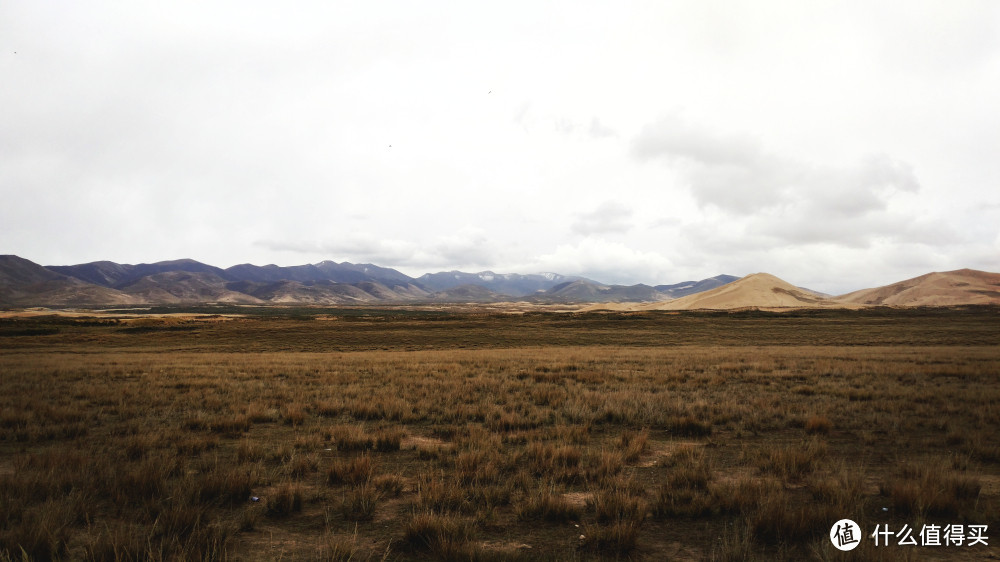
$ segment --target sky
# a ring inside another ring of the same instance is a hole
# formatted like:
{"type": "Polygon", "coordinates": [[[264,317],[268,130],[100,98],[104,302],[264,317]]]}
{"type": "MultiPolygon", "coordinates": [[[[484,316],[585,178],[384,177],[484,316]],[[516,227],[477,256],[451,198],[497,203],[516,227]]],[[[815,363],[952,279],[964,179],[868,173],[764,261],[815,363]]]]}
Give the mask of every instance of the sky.
{"type": "Polygon", "coordinates": [[[833,294],[890,283],[926,273],[964,268],[1000,270],[1000,2],[879,1],[497,2],[384,1],[92,2],[7,0],[0,7],[0,251],[50,266],[103,260],[135,264],[190,257],[222,268],[241,263],[292,265],[329,260],[392,266],[410,275],[452,270],[581,275],[607,283],[651,285],[766,271],[800,286],[833,294]]]}

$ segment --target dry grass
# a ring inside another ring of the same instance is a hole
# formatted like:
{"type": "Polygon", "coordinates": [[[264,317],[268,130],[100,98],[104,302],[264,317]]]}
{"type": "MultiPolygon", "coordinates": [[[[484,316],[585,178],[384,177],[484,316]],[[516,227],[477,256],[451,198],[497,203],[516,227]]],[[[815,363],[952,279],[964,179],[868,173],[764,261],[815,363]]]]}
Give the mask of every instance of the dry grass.
{"type": "Polygon", "coordinates": [[[375,463],[368,454],[358,456],[334,459],[332,463],[326,470],[326,480],[329,485],[352,484],[358,484],[365,483],[372,479],[375,471],[375,463]]]}
{"type": "Polygon", "coordinates": [[[579,520],[581,513],[579,507],[572,504],[561,494],[548,487],[526,497],[514,508],[519,520],[527,521],[542,520],[552,522],[562,522],[579,520]]]}
{"type": "MultiPolygon", "coordinates": [[[[176,331],[124,332],[114,325],[38,320],[38,330],[0,339],[0,513],[0,558],[97,560],[170,559],[481,560],[627,558],[661,559],[666,556],[711,560],[836,559],[822,543],[834,520],[851,516],[869,530],[877,523],[959,522],[984,524],[1000,520],[1000,447],[994,437],[1000,433],[1000,341],[994,311],[776,315],[759,314],[448,316],[357,316],[340,323],[288,317],[246,319],[176,331]]],[[[867,550],[867,555],[897,560],[911,555],[867,550]]]]}
{"type": "Polygon", "coordinates": [[[418,553],[422,552],[442,560],[449,560],[468,559],[470,550],[469,542],[473,533],[467,521],[456,516],[440,514],[430,511],[413,514],[405,524],[402,543],[405,548],[418,553]]]}
{"type": "Polygon", "coordinates": [[[915,514],[923,516],[955,517],[961,512],[968,512],[967,507],[976,503],[982,491],[982,485],[978,476],[955,472],[948,467],[946,462],[921,465],[902,465],[896,474],[890,476],[879,486],[880,494],[886,497],[897,511],[904,514],[915,514]]]}
{"type": "Polygon", "coordinates": [[[381,493],[376,486],[366,483],[347,492],[341,504],[341,511],[345,518],[352,521],[369,521],[374,518],[376,510],[381,498],[381,493]]]}

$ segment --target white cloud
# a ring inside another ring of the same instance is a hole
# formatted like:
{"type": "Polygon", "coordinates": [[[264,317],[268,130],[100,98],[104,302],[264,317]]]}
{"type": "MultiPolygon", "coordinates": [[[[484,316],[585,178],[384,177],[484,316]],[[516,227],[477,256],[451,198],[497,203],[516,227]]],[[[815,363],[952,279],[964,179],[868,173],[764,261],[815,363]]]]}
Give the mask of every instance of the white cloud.
{"type": "Polygon", "coordinates": [[[366,262],[424,272],[439,268],[466,267],[479,268],[488,266],[496,261],[497,253],[492,242],[483,230],[474,228],[467,228],[450,235],[433,237],[424,242],[418,239],[397,239],[369,233],[355,233],[336,240],[303,241],[259,240],[255,244],[277,252],[297,254],[308,260],[333,259],[356,262],[366,262]]]}
{"type": "Polygon", "coordinates": [[[721,209],[726,220],[744,224],[746,232],[769,235],[781,243],[794,245],[824,243],[863,248],[879,237],[902,238],[912,233],[911,219],[890,209],[890,201],[898,194],[919,192],[920,186],[912,166],[883,155],[867,156],[851,166],[821,166],[766,151],[761,143],[747,136],[719,134],[693,126],[677,118],[667,118],[645,127],[633,142],[633,154],[641,160],[661,160],[679,173],[700,206],[721,209]]]}
{"type": "Polygon", "coordinates": [[[602,123],[597,117],[593,117],[590,123],[588,130],[589,135],[595,138],[609,138],[618,136],[617,132],[612,128],[602,123]]]}
{"type": "Polygon", "coordinates": [[[411,273],[457,268],[588,273],[599,280],[655,283],[764,270],[812,283],[837,274],[875,281],[965,266],[1000,269],[996,183],[1000,134],[1000,3],[975,1],[948,6],[925,0],[902,12],[894,2],[842,3],[767,2],[606,4],[586,2],[565,6],[533,3],[301,3],[293,10],[253,0],[217,4],[119,5],[98,0],[84,8],[26,2],[0,3],[0,34],[8,46],[0,56],[0,154],[0,250],[48,264],[104,259],[131,262],[190,257],[224,266],[242,262],[291,264],[332,259],[397,266],[411,273]]]}
{"type": "Polygon", "coordinates": [[[574,232],[585,235],[617,233],[624,233],[632,228],[633,211],[622,203],[615,201],[605,201],[594,210],[589,212],[579,214],[577,220],[572,224],[571,228],[574,232]]]}
{"type": "Polygon", "coordinates": [[[608,241],[599,237],[588,237],[578,241],[558,245],[550,252],[537,255],[530,261],[515,265],[519,270],[535,272],[540,271],[553,271],[565,274],[579,275],[607,283],[634,284],[636,279],[644,280],[650,284],[657,284],[673,278],[674,272],[669,258],[658,252],[637,250],[624,243],[608,241]]]}

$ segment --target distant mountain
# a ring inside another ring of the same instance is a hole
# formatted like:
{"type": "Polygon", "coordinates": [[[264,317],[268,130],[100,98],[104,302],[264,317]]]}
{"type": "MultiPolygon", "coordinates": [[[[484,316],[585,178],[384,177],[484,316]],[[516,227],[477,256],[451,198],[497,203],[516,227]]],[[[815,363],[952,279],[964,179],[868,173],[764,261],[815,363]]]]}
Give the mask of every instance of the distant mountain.
{"type": "Polygon", "coordinates": [[[192,273],[212,273],[224,279],[228,279],[227,274],[222,269],[189,259],[181,259],[145,264],[119,264],[108,261],[101,261],[69,266],[46,266],[47,269],[91,283],[110,288],[118,288],[132,283],[144,277],[161,273],[182,271],[192,273]]]}
{"type": "Polygon", "coordinates": [[[313,304],[322,305],[345,304],[363,304],[386,300],[397,301],[409,301],[428,296],[428,292],[413,284],[395,286],[391,288],[377,282],[365,282],[353,284],[328,281],[312,281],[308,282],[288,281],[279,281],[272,283],[257,283],[246,281],[228,283],[228,288],[248,294],[267,302],[278,304],[313,304]]]}
{"type": "Polygon", "coordinates": [[[498,274],[491,271],[485,271],[477,273],[469,273],[458,271],[451,271],[425,274],[415,280],[431,291],[440,291],[463,285],[479,285],[497,293],[517,297],[535,294],[540,291],[546,291],[559,284],[584,279],[577,276],[566,276],[554,273],[545,273],[524,275],[520,274],[498,274]]]}
{"type": "Polygon", "coordinates": [[[736,278],[724,275],[709,279],[655,287],[640,284],[631,286],[607,285],[578,276],[566,276],[554,273],[525,274],[499,274],[489,271],[470,273],[456,271],[425,274],[416,280],[396,270],[375,265],[328,261],[295,266],[241,264],[224,269],[189,259],[164,261],[147,264],[119,264],[108,260],[82,264],[44,267],[10,255],[0,278],[0,304],[34,303],[70,303],[84,305],[119,304],[239,303],[244,304],[361,304],[379,302],[501,302],[515,299],[538,302],[652,302],[717,286],[736,278]]]}
{"type": "Polygon", "coordinates": [[[134,296],[142,302],[162,304],[188,304],[207,303],[260,304],[264,301],[242,292],[232,290],[227,287],[227,281],[215,273],[207,272],[191,272],[183,270],[161,272],[146,276],[119,287],[121,292],[134,296]]]}
{"type": "Polygon", "coordinates": [[[570,281],[559,284],[546,291],[537,293],[526,298],[531,301],[542,302],[554,301],[559,302],[646,302],[662,300],[670,297],[650,286],[641,284],[629,286],[617,285],[605,285],[582,279],[574,281],[570,281]]]}
{"type": "Polygon", "coordinates": [[[481,285],[469,284],[453,287],[433,293],[429,298],[435,301],[448,302],[477,303],[502,302],[510,300],[510,296],[501,294],[491,290],[481,285]]]}
{"type": "Polygon", "coordinates": [[[282,267],[272,264],[261,266],[249,264],[241,264],[225,269],[227,274],[232,280],[262,283],[269,283],[283,281],[296,281],[301,282],[321,280],[327,280],[314,265],[309,265],[286,267],[282,267]]]}
{"type": "Polygon", "coordinates": [[[547,273],[525,275],[519,274],[498,274],[491,271],[472,273],[451,271],[423,275],[416,280],[427,289],[439,291],[463,285],[479,285],[497,293],[536,302],[642,302],[659,301],[708,290],[736,280],[736,276],[720,275],[709,279],[652,287],[641,284],[629,286],[619,285],[608,285],[581,277],[547,273]]]}
{"type": "Polygon", "coordinates": [[[414,279],[394,269],[374,265],[327,261],[290,267],[243,264],[224,269],[189,259],[131,265],[102,261],[73,265],[45,267],[12,254],[0,256],[0,306],[88,306],[134,304],[193,304],[204,303],[332,305],[382,303],[495,302],[518,300],[540,303],[606,303],[593,307],[623,310],[665,310],[858,306],[944,306],[966,304],[1000,304],[1000,274],[966,269],[925,275],[882,287],[831,297],[792,285],[764,272],[742,278],[726,275],[668,285],[607,285],[586,278],[552,273],[526,274],[467,273],[458,271],[431,273],[414,279]]]}
{"type": "Polygon", "coordinates": [[[138,302],[137,298],[115,290],[93,284],[55,272],[28,260],[12,255],[1,255],[0,260],[0,305],[32,306],[41,305],[78,306],[96,303],[113,304],[132,304],[138,302]]]}
{"type": "Polygon", "coordinates": [[[322,281],[330,281],[338,283],[356,283],[368,281],[374,281],[390,285],[406,285],[414,283],[413,279],[394,269],[380,267],[372,264],[353,264],[348,262],[338,263],[331,261],[324,261],[317,264],[283,267],[275,265],[258,266],[250,264],[243,264],[229,267],[224,271],[230,279],[238,281],[249,281],[263,283],[282,281],[296,281],[304,283],[322,281]]]}
{"type": "Polygon", "coordinates": [[[687,281],[671,285],[658,285],[654,287],[655,290],[666,295],[670,298],[678,298],[693,294],[704,292],[741,279],[735,276],[723,274],[699,281],[687,281]]]}
{"type": "Polygon", "coordinates": [[[36,284],[54,281],[65,280],[66,276],[53,271],[15,255],[0,255],[0,286],[10,287],[36,284]]]}
{"type": "Polygon", "coordinates": [[[866,305],[915,306],[943,306],[965,304],[1000,304],[1000,274],[968,269],[944,272],[935,272],[881,287],[857,291],[834,298],[837,302],[866,305]]]}

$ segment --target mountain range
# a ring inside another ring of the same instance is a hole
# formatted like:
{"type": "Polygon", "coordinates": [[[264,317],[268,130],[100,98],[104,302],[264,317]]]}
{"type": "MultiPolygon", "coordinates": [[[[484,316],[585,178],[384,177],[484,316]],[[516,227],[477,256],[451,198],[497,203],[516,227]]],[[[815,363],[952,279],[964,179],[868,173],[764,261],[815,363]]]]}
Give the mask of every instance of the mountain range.
{"type": "Polygon", "coordinates": [[[228,303],[232,304],[327,305],[454,302],[471,303],[518,301],[541,303],[593,303],[591,310],[673,310],[757,308],[815,308],[875,306],[943,306],[967,304],[1000,304],[1000,274],[966,269],[924,275],[889,285],[833,297],[794,286],[770,274],[760,273],[740,278],[729,275],[665,285],[611,285],[580,277],[552,273],[528,274],[469,273],[457,271],[430,273],[414,279],[396,270],[371,264],[338,263],[331,261],[295,266],[241,264],[224,269],[188,259],[133,265],[102,261],[66,266],[43,266],[14,255],[1,255],[0,260],[0,306],[76,306],[228,303]]]}
{"type": "Polygon", "coordinates": [[[489,271],[470,273],[458,271],[430,273],[414,279],[394,269],[368,264],[338,263],[331,261],[295,266],[241,264],[224,269],[188,259],[134,265],[103,261],[61,266],[43,266],[14,255],[0,256],[0,306],[62,305],[66,306],[209,303],[331,305],[384,303],[485,302],[522,301],[542,303],[619,302],[648,302],[673,298],[717,287],[738,278],[728,275],[670,285],[610,285],[577,276],[566,276],[554,273],[526,274],[500,274],[489,271]]]}

